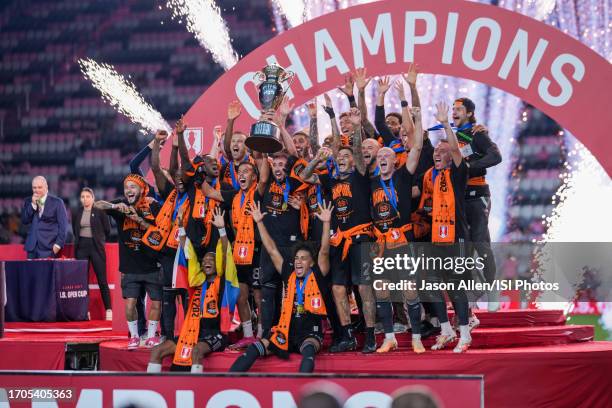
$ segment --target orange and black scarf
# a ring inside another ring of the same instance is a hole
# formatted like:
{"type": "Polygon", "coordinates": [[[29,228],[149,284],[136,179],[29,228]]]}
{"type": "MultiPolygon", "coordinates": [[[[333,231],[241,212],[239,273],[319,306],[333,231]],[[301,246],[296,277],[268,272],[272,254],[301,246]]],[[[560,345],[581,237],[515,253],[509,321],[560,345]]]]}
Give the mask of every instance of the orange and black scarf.
{"type": "Polygon", "coordinates": [[[426,201],[432,202],[432,206],[431,215],[432,219],[431,223],[432,243],[455,243],[455,229],[456,221],[454,189],[452,183],[451,176],[451,169],[447,168],[437,171],[432,166],[425,174],[423,180],[423,186],[419,208],[424,208],[426,201]],[[434,170],[438,173],[434,181],[434,170]]]}
{"type": "MultiPolygon", "coordinates": [[[[162,250],[165,246],[171,249],[176,249],[179,243],[178,238],[178,230],[179,226],[173,217],[178,198],[178,190],[175,188],[166,199],[162,207],[155,220],[155,225],[150,226],[143,237],[143,243],[147,246],[156,251],[162,250]]],[[[189,199],[186,197],[178,210],[177,219],[181,214],[183,227],[187,226],[187,217],[182,217],[189,208],[189,199]]]]}
{"type": "MultiPolygon", "coordinates": [[[[281,315],[278,324],[271,329],[271,335],[270,340],[275,346],[281,350],[287,351],[289,344],[288,338],[289,334],[291,320],[293,315],[293,309],[297,286],[297,279],[295,271],[289,276],[288,285],[282,304],[281,315]]],[[[303,305],[304,311],[318,315],[326,315],[326,310],[322,295],[320,291],[313,272],[309,272],[305,285],[304,294],[304,301],[303,305]]]]}
{"type": "MultiPolygon", "coordinates": [[[[204,234],[201,239],[200,246],[203,247],[207,246],[210,242],[211,238],[212,222],[214,211],[219,204],[216,200],[212,200],[205,196],[201,189],[196,188],[195,193],[194,202],[192,206],[191,217],[198,222],[203,222],[204,228],[204,234]]],[[[218,179],[216,179],[212,186],[215,190],[220,191],[220,183],[218,179]]]]}
{"type": "Polygon", "coordinates": [[[220,314],[219,294],[221,283],[221,279],[218,275],[210,285],[205,281],[203,285],[195,289],[193,293],[187,314],[183,323],[174,356],[173,363],[177,365],[188,366],[192,364],[192,355],[193,349],[197,343],[200,329],[201,318],[216,318],[220,314]],[[205,291],[204,299],[202,299],[202,294],[203,286],[205,291]]]}
{"type": "Polygon", "coordinates": [[[231,209],[232,223],[236,232],[236,236],[233,248],[233,257],[235,265],[249,265],[252,263],[255,246],[255,235],[254,222],[252,216],[247,213],[254,201],[254,196],[257,186],[255,183],[247,192],[241,190],[234,196],[231,209]]]}

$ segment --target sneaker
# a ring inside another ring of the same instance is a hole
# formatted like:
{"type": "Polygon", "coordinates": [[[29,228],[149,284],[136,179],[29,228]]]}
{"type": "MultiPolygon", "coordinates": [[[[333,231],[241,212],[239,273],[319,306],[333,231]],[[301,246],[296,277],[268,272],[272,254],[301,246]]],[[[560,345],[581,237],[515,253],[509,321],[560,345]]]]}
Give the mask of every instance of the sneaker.
{"type": "Polygon", "coordinates": [[[417,354],[421,354],[426,352],[426,350],[421,341],[421,339],[414,339],[413,337],[412,342],[412,347],[413,351],[417,354]]]}
{"type": "Polygon", "coordinates": [[[467,340],[463,339],[460,339],[457,344],[453,350],[454,353],[461,353],[466,352],[471,344],[471,339],[467,340]]]}
{"type": "Polygon", "coordinates": [[[329,352],[332,353],[336,353],[349,351],[353,351],[355,350],[357,345],[356,342],[355,338],[351,338],[349,339],[344,339],[340,341],[335,345],[331,347],[330,346],[329,352]]]}
{"type": "Polygon", "coordinates": [[[408,330],[408,326],[398,322],[396,322],[395,324],[394,322],[393,329],[394,333],[403,333],[407,331],[408,330]]]}
{"type": "Polygon", "coordinates": [[[130,349],[137,349],[140,345],[140,341],[139,337],[131,337],[128,342],[128,344],[127,348],[130,349]]]}
{"type": "Polygon", "coordinates": [[[398,344],[396,339],[385,339],[382,344],[381,347],[376,350],[376,353],[385,353],[399,349],[398,348],[398,344]]]}
{"type": "Polygon", "coordinates": [[[106,314],[105,319],[107,321],[112,321],[112,311],[113,310],[110,309],[106,310],[106,314]]]}
{"type": "Polygon", "coordinates": [[[376,341],[374,337],[372,339],[366,340],[363,347],[361,352],[364,354],[368,354],[376,352],[377,348],[376,343],[376,341]]]}
{"type": "Polygon", "coordinates": [[[242,339],[235,343],[229,346],[229,349],[234,350],[246,348],[250,345],[256,342],[257,342],[257,338],[253,336],[254,337],[243,337],[242,339]]]}
{"type": "Polygon", "coordinates": [[[148,338],[147,339],[145,342],[145,347],[150,348],[152,348],[160,344],[161,344],[161,339],[160,337],[156,335],[156,336],[148,338]]]}
{"type": "Polygon", "coordinates": [[[480,322],[476,315],[472,315],[469,319],[468,325],[470,332],[475,329],[480,325],[480,322]]]}
{"type": "Polygon", "coordinates": [[[431,348],[431,350],[439,350],[443,349],[450,343],[451,343],[457,339],[457,337],[455,334],[451,335],[445,335],[444,334],[437,336],[436,341],[436,342],[431,348]]]}

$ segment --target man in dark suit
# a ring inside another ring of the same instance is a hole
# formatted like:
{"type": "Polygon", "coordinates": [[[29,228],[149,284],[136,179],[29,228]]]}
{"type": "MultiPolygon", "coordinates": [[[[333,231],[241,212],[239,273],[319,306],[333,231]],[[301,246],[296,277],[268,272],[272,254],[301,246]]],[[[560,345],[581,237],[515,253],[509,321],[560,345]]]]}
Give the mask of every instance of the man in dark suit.
{"type": "Polygon", "coordinates": [[[63,247],[66,241],[68,223],[66,210],[63,202],[60,198],[48,194],[48,185],[46,179],[41,176],[36,176],[32,182],[32,187],[33,195],[25,200],[22,210],[21,219],[23,225],[30,225],[24,247],[27,252],[28,259],[32,259],[52,257],[56,256],[63,247]]]}

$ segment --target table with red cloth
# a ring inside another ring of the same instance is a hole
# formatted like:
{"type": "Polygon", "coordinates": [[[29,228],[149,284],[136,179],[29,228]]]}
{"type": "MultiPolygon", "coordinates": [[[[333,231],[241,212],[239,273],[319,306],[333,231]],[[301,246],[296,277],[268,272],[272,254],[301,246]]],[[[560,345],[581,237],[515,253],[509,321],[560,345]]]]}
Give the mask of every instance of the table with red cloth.
{"type": "Polygon", "coordinates": [[[30,260],[8,261],[4,262],[6,293],[5,321],[10,322],[22,321],[35,322],[77,321],[87,320],[88,304],[88,264],[87,260],[59,259],[49,260],[30,260]]]}

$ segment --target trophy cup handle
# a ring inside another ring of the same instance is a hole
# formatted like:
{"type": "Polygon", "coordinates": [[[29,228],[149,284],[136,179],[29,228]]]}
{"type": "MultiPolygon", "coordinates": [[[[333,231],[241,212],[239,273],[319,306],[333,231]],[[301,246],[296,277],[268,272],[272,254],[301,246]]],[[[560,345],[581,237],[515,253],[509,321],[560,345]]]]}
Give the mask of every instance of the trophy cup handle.
{"type": "Polygon", "coordinates": [[[280,81],[283,82],[287,82],[287,85],[285,89],[285,92],[290,88],[295,78],[295,74],[293,71],[285,70],[281,75],[280,81]]]}
{"type": "Polygon", "coordinates": [[[262,71],[256,71],[254,74],[253,79],[255,82],[255,84],[256,86],[265,81],[266,77],[264,72],[262,71]]]}

